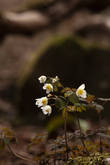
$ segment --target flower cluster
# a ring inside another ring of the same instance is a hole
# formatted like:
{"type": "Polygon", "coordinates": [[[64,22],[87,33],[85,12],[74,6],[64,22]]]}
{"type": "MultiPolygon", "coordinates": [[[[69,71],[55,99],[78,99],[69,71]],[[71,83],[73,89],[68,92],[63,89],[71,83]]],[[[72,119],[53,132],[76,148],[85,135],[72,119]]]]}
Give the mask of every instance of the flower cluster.
{"type": "MultiPolygon", "coordinates": [[[[50,115],[52,112],[52,107],[50,105],[46,105],[48,104],[48,98],[47,97],[44,97],[36,99],[36,103],[35,104],[39,107],[41,108],[42,112],[46,115],[50,115]]],[[[45,76],[41,76],[38,78],[39,82],[44,84],[43,89],[44,90],[46,90],[46,94],[50,94],[48,93],[53,92],[53,85],[50,83],[46,83],[47,77],[45,76]]],[[[54,82],[56,82],[58,78],[57,76],[55,79],[54,77],[54,82]]]]}
{"type": "MultiPolygon", "coordinates": [[[[38,78],[39,82],[43,84],[43,90],[45,90],[48,95],[44,97],[36,99],[36,103],[35,103],[40,109],[41,107],[42,112],[46,115],[50,115],[52,112],[52,108],[49,104],[48,106],[48,97],[49,99],[52,95],[51,92],[55,92],[57,90],[58,92],[59,87],[62,87],[59,81],[59,79],[57,75],[55,78],[49,78],[43,75],[38,78]]],[[[83,84],[77,88],[75,92],[76,97],[80,99],[81,98],[86,99],[87,95],[87,93],[85,89],[85,84],[83,84]]],[[[60,97],[56,96],[57,99],[60,97]]],[[[60,104],[62,104],[61,102],[60,104]]]]}

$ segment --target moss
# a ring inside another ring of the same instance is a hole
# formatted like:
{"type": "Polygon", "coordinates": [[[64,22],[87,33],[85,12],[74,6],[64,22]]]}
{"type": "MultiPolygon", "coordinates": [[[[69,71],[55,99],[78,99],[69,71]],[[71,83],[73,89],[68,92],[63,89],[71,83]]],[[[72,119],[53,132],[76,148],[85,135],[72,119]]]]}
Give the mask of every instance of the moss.
{"type": "MultiPolygon", "coordinates": [[[[43,75],[52,76],[52,77],[58,75],[64,82],[64,86],[73,86],[77,84],[86,81],[87,85],[88,83],[91,91],[95,92],[96,95],[103,95],[103,97],[109,97],[110,94],[109,89],[103,90],[101,94],[99,91],[99,84],[102,80],[105,75],[105,72],[108,76],[106,76],[108,82],[109,80],[109,74],[106,70],[106,69],[110,67],[109,63],[110,59],[110,49],[108,48],[102,48],[101,49],[99,45],[92,44],[90,45],[80,38],[71,36],[67,36],[54,36],[43,43],[41,47],[31,54],[29,59],[27,63],[23,67],[17,82],[17,86],[20,92],[19,95],[19,99],[20,111],[23,117],[26,113],[27,117],[29,112],[29,119],[30,117],[30,113],[32,113],[36,107],[34,105],[34,99],[41,96],[41,88],[39,88],[39,84],[37,80],[38,77],[43,74],[43,75]]],[[[96,114],[95,116],[92,115],[94,119],[96,118],[96,114]]],[[[34,117],[36,118],[36,116],[34,113],[34,117]]],[[[34,120],[32,116],[33,122],[34,120]]]]}
{"type": "Polygon", "coordinates": [[[48,7],[54,3],[56,2],[53,0],[29,0],[23,8],[25,10],[37,10],[35,9],[39,10],[43,10],[48,7]]]}
{"type": "Polygon", "coordinates": [[[55,49],[55,53],[59,52],[60,51],[66,52],[65,51],[64,47],[65,48],[69,50],[67,51],[71,50],[70,51],[74,50],[79,51],[80,48],[82,52],[84,48],[85,49],[88,49],[86,43],[84,43],[84,41],[79,38],[74,38],[71,36],[66,36],[56,37],[58,36],[51,38],[53,39],[49,39],[38,49],[40,50],[36,50],[35,53],[32,53],[30,58],[28,62],[24,66],[21,72],[20,71],[20,76],[17,82],[18,86],[21,87],[32,73],[35,68],[41,57],[48,53],[50,55],[55,49]]]}
{"type": "Polygon", "coordinates": [[[98,152],[90,154],[90,156],[85,157],[87,156],[83,157],[85,156],[79,156],[75,158],[71,158],[68,162],[68,165],[74,165],[72,164],[79,165],[105,165],[105,159],[109,157],[110,157],[110,153],[96,153],[98,152]]]}
{"type": "MultiPolygon", "coordinates": [[[[23,83],[24,84],[27,79],[28,76],[32,74],[33,70],[36,70],[36,68],[35,68],[37,64],[42,57],[47,55],[47,59],[52,53],[54,57],[55,53],[56,55],[61,52],[61,54],[65,54],[64,55],[68,52],[68,58],[70,53],[69,52],[71,52],[72,56],[74,56],[76,52],[77,55],[84,54],[90,54],[88,53],[93,52],[93,54],[103,54],[105,50],[106,51],[110,51],[109,50],[108,48],[102,48],[102,50],[101,50],[99,45],[93,44],[94,45],[89,44],[82,39],[78,37],[68,36],[62,36],[58,37],[56,36],[51,39],[48,39],[40,48],[30,55],[31,57],[24,67],[24,68],[20,74],[20,80],[19,78],[18,83],[21,87],[23,83]]],[[[71,56],[70,57],[71,59],[71,56]]]]}

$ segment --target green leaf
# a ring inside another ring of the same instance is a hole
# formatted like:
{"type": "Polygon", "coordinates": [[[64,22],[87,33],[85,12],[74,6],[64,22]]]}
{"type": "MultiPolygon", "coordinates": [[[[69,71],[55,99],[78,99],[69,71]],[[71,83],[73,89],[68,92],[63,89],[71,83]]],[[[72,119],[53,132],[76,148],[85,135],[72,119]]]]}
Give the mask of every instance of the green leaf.
{"type": "MultiPolygon", "coordinates": [[[[69,90],[64,93],[64,97],[68,97],[72,95],[73,93],[73,91],[69,90]]],[[[65,90],[66,90],[66,89],[65,88],[65,90]]]]}
{"type": "Polygon", "coordinates": [[[73,105],[74,104],[79,102],[78,98],[75,93],[73,93],[68,97],[69,103],[70,101],[73,105]]]}
{"type": "Polygon", "coordinates": [[[74,104],[79,102],[79,100],[75,93],[76,92],[74,92],[71,90],[68,91],[64,93],[64,97],[67,97],[70,103],[74,104]]]}
{"type": "Polygon", "coordinates": [[[65,108],[66,106],[66,101],[64,97],[60,97],[56,99],[55,104],[56,108],[57,108],[61,110],[65,108]]]}

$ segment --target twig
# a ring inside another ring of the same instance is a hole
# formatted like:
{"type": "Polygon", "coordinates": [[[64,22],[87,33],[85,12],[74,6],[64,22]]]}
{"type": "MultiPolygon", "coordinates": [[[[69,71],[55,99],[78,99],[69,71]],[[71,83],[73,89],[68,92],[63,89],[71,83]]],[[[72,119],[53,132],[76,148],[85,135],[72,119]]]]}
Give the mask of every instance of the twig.
{"type": "Polygon", "coordinates": [[[110,101],[110,98],[97,98],[98,100],[106,102],[110,101]]]}
{"type": "Polygon", "coordinates": [[[87,155],[89,155],[89,152],[86,147],[84,141],[82,137],[82,133],[80,123],[78,116],[77,117],[78,125],[80,132],[80,138],[83,146],[85,150],[87,155]]]}
{"type": "Polygon", "coordinates": [[[68,146],[67,133],[67,113],[65,109],[64,122],[64,127],[65,139],[66,151],[66,161],[68,161],[68,146]]]}
{"type": "Polygon", "coordinates": [[[25,156],[15,152],[9,144],[8,145],[7,144],[8,148],[15,157],[22,159],[26,161],[29,161],[34,164],[36,163],[32,160],[26,157],[25,156]]]}
{"type": "Polygon", "coordinates": [[[99,135],[99,140],[100,150],[99,150],[101,154],[103,152],[102,143],[101,135],[100,137],[99,135]]]}
{"type": "Polygon", "coordinates": [[[55,143],[55,152],[54,161],[54,165],[56,165],[56,141],[55,143]]]}
{"type": "MultiPolygon", "coordinates": [[[[99,150],[101,154],[103,151],[102,143],[102,139],[100,135],[99,137],[99,145],[100,147],[99,150]]],[[[101,114],[99,112],[99,124],[101,128],[101,114]]]]}

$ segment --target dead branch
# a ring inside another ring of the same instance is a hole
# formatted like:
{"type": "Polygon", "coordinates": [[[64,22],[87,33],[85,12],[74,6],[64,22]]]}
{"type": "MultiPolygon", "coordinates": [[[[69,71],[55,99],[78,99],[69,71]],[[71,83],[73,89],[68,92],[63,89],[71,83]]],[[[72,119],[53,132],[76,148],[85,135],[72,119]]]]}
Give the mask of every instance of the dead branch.
{"type": "Polygon", "coordinates": [[[23,160],[28,161],[32,163],[33,163],[33,165],[35,164],[35,160],[34,162],[32,159],[20,154],[15,152],[12,147],[8,144],[7,146],[8,146],[9,151],[11,151],[11,152],[14,156],[23,160]]]}
{"type": "Polygon", "coordinates": [[[98,100],[106,102],[110,101],[110,98],[97,98],[98,100]]]}

